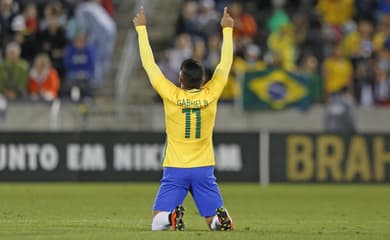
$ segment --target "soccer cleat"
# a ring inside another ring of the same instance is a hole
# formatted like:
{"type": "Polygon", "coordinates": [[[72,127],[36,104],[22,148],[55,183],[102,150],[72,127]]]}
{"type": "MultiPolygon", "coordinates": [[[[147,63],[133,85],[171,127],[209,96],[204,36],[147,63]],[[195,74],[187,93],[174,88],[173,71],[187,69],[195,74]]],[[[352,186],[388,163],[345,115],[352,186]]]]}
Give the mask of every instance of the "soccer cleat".
{"type": "Polygon", "coordinates": [[[183,217],[185,210],[183,206],[181,205],[180,205],[175,208],[175,209],[171,214],[170,218],[171,222],[171,226],[172,230],[177,231],[184,231],[184,224],[183,217]]]}
{"type": "Polygon", "coordinates": [[[233,222],[226,209],[222,207],[216,210],[216,213],[219,221],[221,225],[220,228],[221,231],[229,231],[233,230],[233,222]]]}

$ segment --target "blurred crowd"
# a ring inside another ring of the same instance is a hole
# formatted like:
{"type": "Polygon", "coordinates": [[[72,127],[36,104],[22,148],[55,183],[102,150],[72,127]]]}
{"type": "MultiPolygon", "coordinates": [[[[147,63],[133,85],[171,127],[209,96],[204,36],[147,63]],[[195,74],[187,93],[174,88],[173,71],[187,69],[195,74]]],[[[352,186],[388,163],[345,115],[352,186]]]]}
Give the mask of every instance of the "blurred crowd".
{"type": "MultiPolygon", "coordinates": [[[[235,20],[234,40],[235,44],[235,58],[228,84],[222,96],[225,101],[234,101],[240,98],[241,90],[240,82],[245,72],[270,68],[280,68],[299,74],[309,82],[311,95],[314,102],[327,102],[333,95],[347,92],[352,99],[363,106],[390,105],[390,0],[270,0],[266,1],[244,0],[240,1],[229,1],[229,12],[235,20]]],[[[159,64],[168,78],[176,84],[180,63],[185,59],[191,57],[201,61],[204,65],[209,78],[219,60],[221,43],[220,19],[222,10],[227,1],[221,0],[188,0],[183,3],[177,26],[177,33],[174,46],[164,52],[160,58],[159,64]]]]}
{"type": "Polygon", "coordinates": [[[85,98],[93,97],[95,90],[102,87],[105,82],[109,69],[116,36],[116,26],[112,17],[114,13],[114,8],[111,0],[0,0],[0,94],[10,100],[30,100],[53,101],[59,97],[70,98],[76,101],[85,98]]]}

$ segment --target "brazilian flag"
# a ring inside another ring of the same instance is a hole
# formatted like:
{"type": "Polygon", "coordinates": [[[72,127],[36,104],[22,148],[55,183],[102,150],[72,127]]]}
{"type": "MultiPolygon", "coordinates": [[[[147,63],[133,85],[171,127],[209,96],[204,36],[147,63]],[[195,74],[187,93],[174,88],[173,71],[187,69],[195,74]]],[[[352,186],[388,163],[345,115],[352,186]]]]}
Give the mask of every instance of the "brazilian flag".
{"type": "Polygon", "coordinates": [[[290,107],[297,107],[305,111],[311,104],[311,100],[309,88],[309,84],[305,78],[290,72],[280,69],[274,69],[270,68],[263,71],[247,72],[244,77],[243,96],[243,105],[245,110],[278,110],[290,107]]]}

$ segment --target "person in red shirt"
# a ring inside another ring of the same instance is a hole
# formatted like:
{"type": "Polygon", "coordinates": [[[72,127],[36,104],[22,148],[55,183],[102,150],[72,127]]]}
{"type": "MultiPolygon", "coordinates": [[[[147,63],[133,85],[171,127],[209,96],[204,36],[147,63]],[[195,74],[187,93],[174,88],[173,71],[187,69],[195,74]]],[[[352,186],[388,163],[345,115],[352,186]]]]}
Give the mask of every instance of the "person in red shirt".
{"type": "Polygon", "coordinates": [[[34,65],[30,72],[29,76],[28,85],[28,90],[30,94],[33,99],[39,99],[47,101],[52,101],[57,99],[59,89],[60,85],[60,80],[57,71],[51,66],[50,57],[46,54],[40,54],[35,58],[34,65]]]}
{"type": "Polygon", "coordinates": [[[33,33],[37,32],[38,28],[39,21],[37,15],[37,8],[35,4],[33,3],[29,3],[26,7],[24,13],[24,18],[27,32],[29,33],[33,33]]]}
{"type": "Polygon", "coordinates": [[[253,39],[255,36],[257,32],[257,24],[254,18],[249,14],[245,13],[242,4],[238,2],[232,2],[229,8],[231,12],[231,15],[235,21],[234,32],[234,37],[237,38],[244,38],[253,39]]]}
{"type": "Polygon", "coordinates": [[[258,29],[257,23],[251,14],[245,13],[243,4],[237,1],[231,3],[229,8],[231,12],[231,15],[235,21],[234,32],[233,34],[235,42],[235,52],[238,54],[244,54],[246,46],[254,42],[254,39],[258,29]]]}
{"type": "Polygon", "coordinates": [[[115,10],[114,7],[112,0],[101,0],[101,3],[103,7],[112,18],[114,15],[115,10]]]}

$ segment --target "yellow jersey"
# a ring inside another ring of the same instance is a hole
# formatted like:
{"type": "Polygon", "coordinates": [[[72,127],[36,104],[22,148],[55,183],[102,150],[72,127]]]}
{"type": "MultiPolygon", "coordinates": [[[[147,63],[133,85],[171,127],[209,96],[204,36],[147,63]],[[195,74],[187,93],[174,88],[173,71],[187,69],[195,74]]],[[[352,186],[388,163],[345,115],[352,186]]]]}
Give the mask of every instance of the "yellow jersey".
{"type": "Polygon", "coordinates": [[[138,26],[136,29],[138,33],[138,39],[142,64],[154,89],[156,90],[163,100],[165,115],[165,121],[167,138],[165,154],[163,160],[163,167],[189,168],[215,165],[212,136],[217,109],[217,103],[227,82],[230,70],[233,60],[233,45],[232,28],[223,28],[223,42],[221,54],[221,60],[217,67],[210,81],[200,89],[185,90],[177,87],[164,76],[155,61],[149,41],[147,31],[145,26],[138,26]]]}
{"type": "Polygon", "coordinates": [[[331,57],[326,59],[324,63],[325,81],[325,89],[328,94],[334,93],[338,91],[344,87],[348,86],[352,83],[353,73],[353,67],[351,63],[348,59],[338,59],[331,57]]]}
{"type": "Polygon", "coordinates": [[[318,14],[323,17],[324,21],[329,24],[338,26],[342,25],[352,18],[355,13],[355,0],[319,0],[316,7],[318,14]]]}

